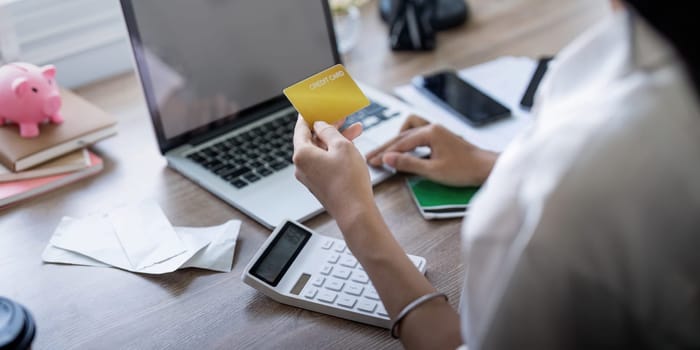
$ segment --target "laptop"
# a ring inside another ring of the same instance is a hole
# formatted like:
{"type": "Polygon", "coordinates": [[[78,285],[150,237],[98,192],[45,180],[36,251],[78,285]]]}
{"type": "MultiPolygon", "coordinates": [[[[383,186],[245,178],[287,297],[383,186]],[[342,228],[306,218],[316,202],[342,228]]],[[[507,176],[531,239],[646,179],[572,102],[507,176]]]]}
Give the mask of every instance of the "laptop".
{"type": "MultiPolygon", "coordinates": [[[[169,166],[268,228],[275,227],[287,218],[302,221],[321,213],[324,208],[294,176],[292,135],[298,114],[282,93],[283,88],[340,62],[329,6],[326,0],[246,0],[238,1],[216,0],[121,0],[136,66],[160,149],[169,166]]],[[[359,84],[372,102],[370,106],[348,117],[347,123],[362,122],[366,131],[354,143],[363,154],[377,147],[396,134],[411,110],[408,106],[390,96],[365,85],[359,84]]],[[[372,181],[375,185],[392,175],[388,170],[369,168],[372,181]]]]}

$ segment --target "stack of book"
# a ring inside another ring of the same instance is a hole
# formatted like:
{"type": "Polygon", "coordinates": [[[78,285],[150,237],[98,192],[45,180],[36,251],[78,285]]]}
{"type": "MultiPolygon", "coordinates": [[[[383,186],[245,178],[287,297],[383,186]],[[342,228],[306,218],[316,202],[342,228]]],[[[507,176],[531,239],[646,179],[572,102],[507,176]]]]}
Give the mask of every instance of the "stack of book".
{"type": "Polygon", "coordinates": [[[0,126],[0,208],[30,197],[43,193],[97,173],[102,169],[102,159],[85,147],[114,134],[117,132],[116,119],[70,91],[62,90],[61,94],[63,101],[61,113],[65,121],[61,124],[45,124],[40,126],[40,136],[28,139],[20,137],[16,124],[0,126]]]}

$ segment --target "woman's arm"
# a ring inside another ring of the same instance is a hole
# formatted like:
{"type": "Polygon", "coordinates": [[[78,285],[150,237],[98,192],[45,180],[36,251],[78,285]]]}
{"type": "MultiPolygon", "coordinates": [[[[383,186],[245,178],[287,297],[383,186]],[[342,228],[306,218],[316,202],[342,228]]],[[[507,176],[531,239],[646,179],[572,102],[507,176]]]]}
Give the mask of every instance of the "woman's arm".
{"type": "MultiPolygon", "coordinates": [[[[363,157],[350,141],[361,133],[360,125],[353,125],[341,133],[333,126],[323,122],[314,123],[314,132],[300,116],[296,126],[294,138],[295,151],[293,159],[296,166],[296,176],[319,200],[331,216],[335,218],[348,246],[366,271],[392,319],[409,303],[424,295],[434,292],[434,288],[411,262],[386,225],[375,203],[367,166],[363,157]]],[[[404,318],[399,327],[399,333],[402,343],[408,348],[455,348],[462,343],[458,315],[444,299],[433,299],[416,308],[404,318]]]]}
{"type": "MultiPolygon", "coordinates": [[[[369,210],[352,220],[345,220],[341,230],[346,238],[346,243],[366,271],[379,295],[391,319],[394,320],[400,311],[411,302],[419,297],[437,291],[430,283],[415,267],[393,236],[373,203],[367,206],[369,210]]],[[[408,314],[401,322],[399,329],[400,340],[407,349],[455,349],[463,343],[460,332],[459,316],[443,298],[431,300],[421,305],[408,314]]]]}

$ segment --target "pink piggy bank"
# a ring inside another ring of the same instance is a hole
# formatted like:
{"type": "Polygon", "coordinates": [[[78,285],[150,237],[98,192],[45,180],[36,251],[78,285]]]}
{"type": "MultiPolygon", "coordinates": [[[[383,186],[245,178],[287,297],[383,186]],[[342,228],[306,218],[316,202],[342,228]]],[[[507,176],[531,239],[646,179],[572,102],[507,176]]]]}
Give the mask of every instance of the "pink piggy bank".
{"type": "Polygon", "coordinates": [[[39,136],[39,124],[48,121],[59,124],[64,120],[59,113],[61,105],[61,99],[57,85],[54,79],[56,72],[55,66],[51,65],[40,67],[26,63],[11,63],[0,67],[0,126],[9,121],[18,124],[21,136],[27,138],[39,136]]]}

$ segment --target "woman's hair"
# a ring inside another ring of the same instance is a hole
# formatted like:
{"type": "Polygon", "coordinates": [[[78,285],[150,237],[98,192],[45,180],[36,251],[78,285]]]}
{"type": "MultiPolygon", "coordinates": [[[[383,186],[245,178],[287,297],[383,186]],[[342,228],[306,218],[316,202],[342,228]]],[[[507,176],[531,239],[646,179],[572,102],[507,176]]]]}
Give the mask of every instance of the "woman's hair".
{"type": "Polygon", "coordinates": [[[685,62],[687,69],[695,85],[696,91],[700,97],[700,57],[699,42],[697,37],[698,29],[697,23],[698,19],[698,14],[692,10],[692,5],[693,1],[681,0],[624,0],[630,5],[673,45],[681,57],[685,62]]]}

